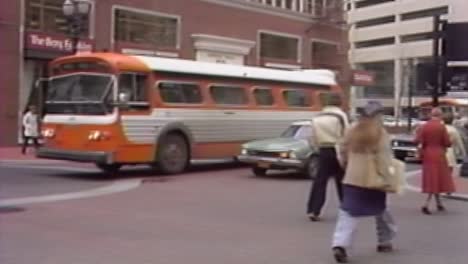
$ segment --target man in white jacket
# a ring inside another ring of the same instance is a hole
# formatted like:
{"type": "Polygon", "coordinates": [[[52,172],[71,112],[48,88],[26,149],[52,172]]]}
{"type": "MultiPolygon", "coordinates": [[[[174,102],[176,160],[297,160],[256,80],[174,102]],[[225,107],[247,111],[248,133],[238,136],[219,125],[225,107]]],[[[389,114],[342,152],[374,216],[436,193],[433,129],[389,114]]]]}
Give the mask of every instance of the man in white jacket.
{"type": "Polygon", "coordinates": [[[34,105],[32,105],[28,107],[28,111],[24,114],[22,121],[23,127],[23,139],[22,154],[26,154],[26,151],[29,144],[29,142],[31,139],[36,149],[40,146],[38,141],[39,135],[39,119],[36,108],[34,105]]]}
{"type": "Polygon", "coordinates": [[[328,93],[322,98],[324,107],[321,112],[317,116],[313,118],[313,130],[311,143],[319,148],[319,166],[316,178],[312,186],[307,207],[307,213],[310,220],[315,222],[320,220],[321,211],[326,199],[326,195],[327,185],[329,178],[334,177],[338,196],[341,201],[342,195],[342,186],[341,182],[344,175],[344,171],[341,167],[337,158],[336,147],[342,139],[349,124],[348,117],[341,108],[342,100],[339,94],[333,93],[328,93]]]}

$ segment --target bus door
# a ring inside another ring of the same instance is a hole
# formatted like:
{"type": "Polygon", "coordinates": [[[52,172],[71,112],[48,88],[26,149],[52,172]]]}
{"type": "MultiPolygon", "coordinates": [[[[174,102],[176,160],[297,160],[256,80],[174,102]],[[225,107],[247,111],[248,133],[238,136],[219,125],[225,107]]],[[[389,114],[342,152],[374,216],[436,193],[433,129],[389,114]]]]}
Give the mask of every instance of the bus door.
{"type": "Polygon", "coordinates": [[[150,101],[150,97],[151,85],[148,73],[134,72],[121,72],[118,78],[118,86],[117,97],[122,128],[128,141],[122,145],[127,150],[119,152],[117,159],[129,162],[147,162],[153,160],[155,148],[148,146],[155,143],[156,135],[151,135],[155,129],[145,120],[152,112],[150,101]]]}
{"type": "Polygon", "coordinates": [[[149,84],[148,79],[148,75],[144,73],[138,73],[126,72],[120,74],[118,81],[118,100],[124,103],[124,107],[122,107],[120,111],[122,115],[131,114],[137,114],[142,112],[147,113],[150,108],[149,97],[149,89],[147,88],[149,84]]]}

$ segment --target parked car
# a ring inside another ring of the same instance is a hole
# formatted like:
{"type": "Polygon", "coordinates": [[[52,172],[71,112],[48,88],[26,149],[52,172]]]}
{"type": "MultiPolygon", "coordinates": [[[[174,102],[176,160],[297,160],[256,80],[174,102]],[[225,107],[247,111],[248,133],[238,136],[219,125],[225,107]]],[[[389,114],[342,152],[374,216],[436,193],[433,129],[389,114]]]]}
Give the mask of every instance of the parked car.
{"type": "Polygon", "coordinates": [[[408,158],[416,161],[420,160],[419,155],[418,146],[415,142],[415,133],[414,129],[412,133],[407,133],[392,135],[391,145],[395,158],[404,161],[408,158]]]}
{"type": "Polygon", "coordinates": [[[318,155],[317,148],[313,146],[309,143],[309,139],[312,135],[312,120],[293,122],[279,137],[262,140],[254,140],[243,145],[241,155],[238,156],[238,160],[252,165],[252,169],[255,175],[260,176],[265,176],[268,170],[284,170],[293,169],[298,171],[311,178],[315,178],[318,168],[318,155]]]}
{"type": "MultiPolygon", "coordinates": [[[[403,117],[398,119],[394,117],[395,116],[385,115],[382,118],[383,124],[388,127],[403,126],[408,126],[408,118],[403,117]]],[[[424,122],[418,119],[412,118],[411,121],[412,126],[417,126],[424,122]]]]}
{"type": "MultiPolygon", "coordinates": [[[[415,139],[417,127],[410,133],[402,134],[397,134],[392,136],[392,141],[391,141],[393,153],[396,158],[404,161],[405,159],[416,161],[420,161],[418,146],[415,142],[415,139]]],[[[455,126],[461,137],[463,141],[466,150],[468,150],[468,132],[465,128],[461,127],[455,126]]],[[[460,152],[461,151],[456,151],[457,159],[461,161],[465,158],[460,152]]]]}

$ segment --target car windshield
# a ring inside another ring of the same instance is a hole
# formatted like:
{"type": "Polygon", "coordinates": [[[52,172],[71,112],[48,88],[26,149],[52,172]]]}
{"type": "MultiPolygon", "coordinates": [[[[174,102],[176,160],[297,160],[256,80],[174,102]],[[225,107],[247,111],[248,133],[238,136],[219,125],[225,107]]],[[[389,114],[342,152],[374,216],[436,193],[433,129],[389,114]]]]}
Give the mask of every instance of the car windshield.
{"type": "Polygon", "coordinates": [[[50,81],[46,96],[46,113],[53,114],[89,114],[100,115],[112,111],[109,102],[112,101],[112,78],[108,75],[74,74],[55,78],[50,81]]]}
{"type": "Polygon", "coordinates": [[[305,139],[309,139],[312,135],[312,126],[310,125],[293,125],[289,127],[282,133],[281,137],[286,138],[305,139]]]}

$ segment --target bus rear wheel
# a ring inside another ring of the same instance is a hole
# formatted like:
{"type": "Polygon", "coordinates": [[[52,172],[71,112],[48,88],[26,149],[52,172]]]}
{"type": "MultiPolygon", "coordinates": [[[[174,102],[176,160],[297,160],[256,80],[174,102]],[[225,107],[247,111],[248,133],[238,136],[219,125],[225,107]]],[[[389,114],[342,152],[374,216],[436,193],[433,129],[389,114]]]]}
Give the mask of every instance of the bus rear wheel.
{"type": "Polygon", "coordinates": [[[174,134],[169,134],[163,138],[158,146],[157,159],[157,164],[162,173],[167,174],[175,174],[183,172],[187,168],[189,161],[189,150],[188,145],[184,137],[176,133],[172,133],[174,134]]]}
{"type": "Polygon", "coordinates": [[[122,166],[121,164],[112,164],[96,163],[96,166],[102,171],[107,174],[114,174],[118,172],[122,166]]]}

